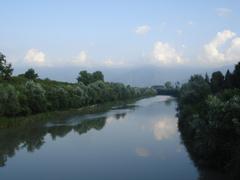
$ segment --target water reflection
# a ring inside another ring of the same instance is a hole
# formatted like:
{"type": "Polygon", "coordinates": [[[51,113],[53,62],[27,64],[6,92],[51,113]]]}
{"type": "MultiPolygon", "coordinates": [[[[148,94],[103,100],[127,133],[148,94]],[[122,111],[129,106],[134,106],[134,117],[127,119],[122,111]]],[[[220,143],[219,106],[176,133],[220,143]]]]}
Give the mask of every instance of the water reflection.
{"type": "Polygon", "coordinates": [[[197,175],[196,170],[190,162],[185,150],[181,144],[178,134],[175,115],[176,104],[172,101],[166,104],[167,96],[159,96],[138,101],[135,104],[115,106],[109,110],[92,114],[78,115],[64,119],[57,119],[47,122],[34,124],[8,129],[2,129],[0,132],[0,166],[5,167],[0,169],[0,173],[4,179],[48,179],[50,175],[52,179],[80,179],[108,179],[156,179],[160,178],[167,179],[179,179],[180,176],[184,179],[196,179],[197,175]],[[25,170],[18,171],[22,166],[25,170]],[[31,157],[29,152],[34,152],[31,157]],[[17,153],[19,155],[11,159],[17,153]]]}
{"type": "Polygon", "coordinates": [[[165,100],[165,105],[167,106],[171,106],[173,102],[174,104],[175,102],[175,98],[173,97],[171,97],[165,100]]]}
{"type": "MultiPolygon", "coordinates": [[[[225,179],[232,180],[238,179],[240,178],[231,177],[231,175],[227,175],[223,172],[220,171],[213,167],[213,164],[217,164],[220,165],[220,162],[217,161],[217,159],[213,160],[211,160],[202,152],[200,155],[201,149],[201,143],[203,143],[203,142],[200,136],[198,137],[197,141],[193,140],[192,137],[195,133],[188,133],[192,131],[184,129],[181,123],[179,123],[178,126],[179,132],[180,130],[180,135],[182,142],[186,149],[190,157],[198,171],[199,175],[198,179],[201,180],[227,180],[225,179]]],[[[210,140],[211,143],[210,137],[211,139],[211,135],[207,134],[203,134],[209,138],[206,140],[210,140]]],[[[208,151],[209,149],[207,148],[203,151],[208,151]]],[[[216,133],[215,135],[218,139],[219,137],[216,136],[216,133]]],[[[211,154],[212,156],[216,154],[211,154]]],[[[183,121],[182,118],[181,121],[183,121]]],[[[230,166],[230,165],[231,164],[227,165],[230,166]]]]}
{"type": "MultiPolygon", "coordinates": [[[[19,149],[26,148],[28,152],[33,152],[36,150],[40,149],[44,143],[45,143],[44,138],[47,134],[51,134],[50,135],[54,141],[57,137],[62,137],[66,136],[69,132],[74,131],[78,133],[80,135],[86,133],[91,129],[100,130],[105,126],[106,121],[106,117],[100,117],[102,118],[97,118],[95,119],[82,121],[77,125],[73,126],[69,126],[67,123],[64,125],[48,126],[44,126],[32,128],[31,127],[25,128],[25,127],[9,129],[5,130],[1,130],[0,135],[0,166],[5,166],[7,159],[14,156],[15,154],[19,149]]],[[[119,115],[123,117],[123,114],[119,115]]]]}
{"type": "Polygon", "coordinates": [[[177,124],[175,119],[171,118],[170,118],[165,117],[160,120],[154,123],[153,128],[153,132],[156,139],[156,140],[160,141],[166,139],[167,139],[176,134],[177,132],[177,124]]]}
{"type": "Polygon", "coordinates": [[[183,140],[185,146],[189,154],[189,156],[193,162],[198,171],[199,175],[198,180],[234,180],[239,178],[232,178],[231,176],[224,174],[224,172],[217,171],[208,166],[204,166],[201,164],[203,160],[202,161],[203,157],[196,156],[194,150],[193,152],[193,148],[188,144],[190,143],[183,140]]]}
{"type": "Polygon", "coordinates": [[[141,157],[146,157],[150,156],[150,152],[147,148],[139,147],[137,148],[136,149],[136,154],[141,157]]]}

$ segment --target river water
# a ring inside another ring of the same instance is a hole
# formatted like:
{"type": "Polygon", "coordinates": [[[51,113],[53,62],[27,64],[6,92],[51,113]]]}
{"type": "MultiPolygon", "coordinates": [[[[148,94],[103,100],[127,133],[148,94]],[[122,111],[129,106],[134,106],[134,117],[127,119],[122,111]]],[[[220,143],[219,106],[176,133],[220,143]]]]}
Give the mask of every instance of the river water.
{"type": "Polygon", "coordinates": [[[157,179],[170,180],[177,180],[181,179],[186,180],[198,179],[198,172],[188,155],[184,146],[181,141],[177,126],[176,109],[176,103],[173,98],[166,96],[157,96],[140,100],[134,103],[123,106],[115,106],[104,112],[99,112],[94,114],[78,115],[59,121],[47,122],[43,124],[27,128],[16,128],[4,130],[0,130],[0,180],[13,180],[17,179],[28,180],[69,180],[73,179],[94,180],[129,180],[153,180],[157,179]]]}

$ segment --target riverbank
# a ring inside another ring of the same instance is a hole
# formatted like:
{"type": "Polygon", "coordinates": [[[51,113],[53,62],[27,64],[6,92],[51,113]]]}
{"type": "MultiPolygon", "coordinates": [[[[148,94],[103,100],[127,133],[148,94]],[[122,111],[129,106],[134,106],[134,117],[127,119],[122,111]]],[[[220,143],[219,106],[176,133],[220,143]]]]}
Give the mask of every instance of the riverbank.
{"type": "Polygon", "coordinates": [[[214,72],[210,80],[199,75],[192,76],[188,82],[182,86],[178,100],[178,115],[179,119],[178,124],[183,141],[191,157],[199,169],[209,168],[223,173],[228,174],[229,179],[239,179],[240,175],[239,171],[240,167],[240,145],[239,141],[240,137],[240,87],[239,83],[240,75],[240,63],[235,66],[235,70],[231,73],[228,71],[224,78],[220,71],[214,72]]]}
{"type": "Polygon", "coordinates": [[[59,111],[46,112],[33,115],[24,116],[16,117],[0,117],[0,129],[12,128],[16,127],[25,126],[31,126],[31,124],[38,125],[46,122],[50,122],[56,120],[60,121],[70,117],[83,115],[95,113],[103,112],[112,108],[126,106],[126,104],[131,104],[143,98],[134,98],[136,99],[132,99],[123,101],[119,101],[109,102],[83,107],[76,109],[74,109],[59,111]]]}

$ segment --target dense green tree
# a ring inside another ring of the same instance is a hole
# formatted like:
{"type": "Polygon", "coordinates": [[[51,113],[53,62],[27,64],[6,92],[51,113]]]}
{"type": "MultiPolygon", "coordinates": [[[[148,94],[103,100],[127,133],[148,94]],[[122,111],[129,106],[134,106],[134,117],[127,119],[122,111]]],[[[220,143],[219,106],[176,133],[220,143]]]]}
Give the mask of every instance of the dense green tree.
{"type": "Polygon", "coordinates": [[[25,92],[25,86],[23,87],[21,87],[18,97],[20,105],[20,110],[19,115],[27,115],[31,114],[31,108],[29,107],[28,98],[25,92]]]}
{"type": "Polygon", "coordinates": [[[216,93],[220,91],[224,88],[224,78],[223,74],[219,71],[212,73],[211,82],[211,88],[214,94],[215,93],[216,93]]]}
{"type": "Polygon", "coordinates": [[[101,71],[97,71],[92,74],[93,80],[93,82],[98,81],[104,81],[104,76],[101,71]]]}
{"type": "Polygon", "coordinates": [[[167,83],[166,81],[164,85],[166,89],[173,89],[173,86],[171,82],[169,81],[167,81],[167,83]]]}
{"type": "Polygon", "coordinates": [[[70,98],[69,102],[71,107],[73,108],[77,108],[82,106],[86,103],[85,101],[86,99],[84,90],[80,87],[79,86],[73,87],[69,86],[71,87],[68,87],[68,91],[70,98]]]}
{"type": "Polygon", "coordinates": [[[15,86],[10,85],[4,86],[5,85],[0,85],[0,115],[4,115],[11,116],[17,115],[20,111],[20,106],[18,98],[18,93],[14,87],[15,86]]]}
{"type": "Polygon", "coordinates": [[[7,63],[5,55],[4,56],[1,52],[0,55],[0,79],[6,80],[10,80],[13,72],[13,69],[11,63],[7,63]]]}
{"type": "Polygon", "coordinates": [[[80,71],[79,76],[77,78],[78,82],[82,82],[83,84],[87,85],[91,83],[93,83],[97,81],[104,81],[104,76],[101,71],[97,71],[92,73],[88,73],[87,71],[80,71]]]}
{"type": "Polygon", "coordinates": [[[89,73],[86,71],[81,71],[80,70],[79,75],[77,79],[78,82],[81,82],[86,85],[90,84],[92,81],[92,77],[91,73],[89,73]]]}
{"type": "Polygon", "coordinates": [[[227,70],[224,80],[224,88],[232,88],[233,84],[233,76],[229,70],[227,70]]]}
{"type": "Polygon", "coordinates": [[[208,74],[206,72],[205,76],[205,80],[209,85],[210,83],[210,82],[208,74]]]}
{"type": "Polygon", "coordinates": [[[240,61],[239,63],[235,65],[235,68],[233,72],[233,82],[234,80],[233,84],[234,82],[234,87],[239,88],[240,88],[240,61]]]}
{"type": "Polygon", "coordinates": [[[178,118],[179,116],[178,126],[185,145],[196,165],[202,168],[210,168],[227,173],[235,177],[230,179],[239,179],[240,175],[239,170],[240,167],[239,160],[240,155],[239,150],[240,144],[238,140],[240,137],[240,87],[239,89],[240,62],[235,67],[233,74],[229,71],[226,72],[225,79],[220,71],[214,72],[211,79],[210,85],[212,89],[212,92],[202,94],[203,92],[207,92],[200,80],[202,78],[194,78],[196,83],[193,84],[192,77],[188,83],[184,84],[181,89],[178,101],[178,118]]]}
{"type": "Polygon", "coordinates": [[[51,89],[50,87],[46,93],[46,96],[48,101],[48,105],[50,110],[56,110],[63,109],[67,108],[68,103],[66,102],[68,101],[66,95],[67,97],[67,93],[63,88],[59,87],[60,88],[56,87],[52,87],[51,89]]]}
{"type": "Polygon", "coordinates": [[[46,111],[47,107],[47,102],[45,94],[46,92],[43,88],[39,83],[36,83],[32,81],[27,81],[25,85],[25,93],[27,97],[28,105],[29,108],[31,109],[32,113],[38,113],[46,111]]]}
{"type": "Polygon", "coordinates": [[[183,84],[183,85],[180,91],[180,95],[179,100],[182,104],[193,104],[201,102],[204,102],[205,98],[210,94],[210,88],[208,84],[205,80],[201,75],[195,75],[193,76],[192,76],[188,82],[189,83],[183,84]]]}
{"type": "Polygon", "coordinates": [[[63,88],[57,88],[56,93],[58,98],[59,104],[59,109],[62,110],[60,109],[65,109],[69,108],[69,98],[68,98],[69,96],[67,91],[63,88]]]}
{"type": "Polygon", "coordinates": [[[38,78],[38,74],[34,72],[36,71],[32,68],[28,69],[24,74],[24,77],[31,80],[34,80],[38,78]]]}

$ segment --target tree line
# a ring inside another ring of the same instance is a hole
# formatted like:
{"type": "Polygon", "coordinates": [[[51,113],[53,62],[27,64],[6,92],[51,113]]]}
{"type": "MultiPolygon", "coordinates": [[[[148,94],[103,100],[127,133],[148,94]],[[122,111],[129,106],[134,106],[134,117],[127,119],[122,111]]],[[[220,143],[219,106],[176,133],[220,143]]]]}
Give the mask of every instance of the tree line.
{"type": "Polygon", "coordinates": [[[155,90],[151,88],[142,88],[132,87],[121,83],[105,82],[104,80],[104,76],[101,71],[90,73],[86,71],[80,71],[76,83],[61,82],[48,79],[40,79],[37,73],[32,68],[28,70],[23,74],[19,74],[18,76],[12,76],[13,72],[12,64],[6,62],[6,57],[0,53],[0,116],[20,116],[45,112],[49,111],[64,110],[74,108],[79,108],[85,106],[112,101],[124,100],[132,98],[151,96],[156,94],[155,90]]]}
{"type": "Polygon", "coordinates": [[[239,179],[240,175],[239,171],[240,167],[239,161],[240,153],[240,141],[239,143],[240,135],[240,61],[231,73],[229,69],[225,75],[224,75],[219,71],[212,73],[210,79],[206,73],[205,79],[202,75],[193,75],[188,82],[183,85],[180,90],[180,94],[178,100],[178,113],[179,121],[178,123],[182,138],[187,148],[187,149],[198,168],[211,168],[229,174],[232,179],[239,179]]]}

